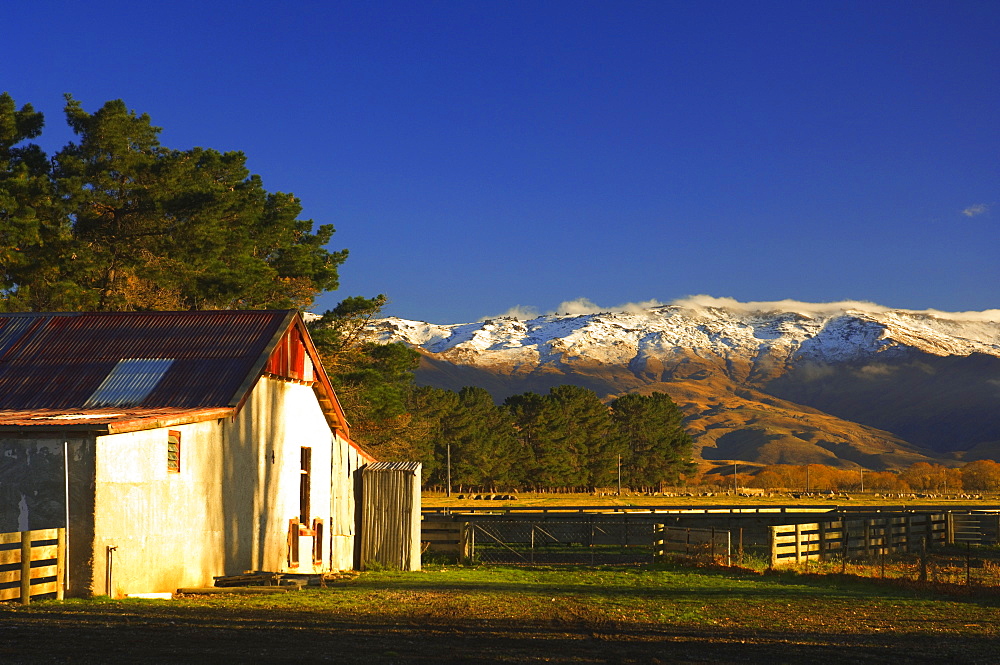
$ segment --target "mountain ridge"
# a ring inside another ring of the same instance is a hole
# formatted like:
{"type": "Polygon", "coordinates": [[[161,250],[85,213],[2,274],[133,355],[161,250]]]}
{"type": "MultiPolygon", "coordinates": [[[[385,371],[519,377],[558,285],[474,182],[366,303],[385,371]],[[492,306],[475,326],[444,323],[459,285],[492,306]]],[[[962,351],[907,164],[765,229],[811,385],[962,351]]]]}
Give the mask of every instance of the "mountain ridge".
{"type": "Polygon", "coordinates": [[[1000,416],[993,414],[1000,391],[1000,311],[956,313],[890,309],[863,303],[747,303],[702,297],[667,305],[576,315],[545,315],[526,320],[501,316],[475,323],[440,325],[388,317],[373,323],[370,330],[380,342],[406,342],[423,356],[417,382],[451,389],[480,384],[499,400],[519,392],[542,392],[562,382],[585,386],[607,399],[628,392],[666,391],[684,412],[699,455],[705,460],[732,459],[761,463],[823,462],[845,467],[898,468],[919,460],[959,459],[966,450],[990,451],[1000,439],[1000,416]]]}

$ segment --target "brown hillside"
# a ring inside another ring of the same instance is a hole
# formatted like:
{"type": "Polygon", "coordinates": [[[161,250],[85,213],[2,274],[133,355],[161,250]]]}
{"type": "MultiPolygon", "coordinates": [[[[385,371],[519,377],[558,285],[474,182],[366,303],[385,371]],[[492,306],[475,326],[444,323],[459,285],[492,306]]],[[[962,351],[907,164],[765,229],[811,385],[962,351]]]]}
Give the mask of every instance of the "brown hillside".
{"type": "Polygon", "coordinates": [[[733,363],[681,354],[669,360],[648,360],[640,367],[624,367],[585,363],[537,366],[495,366],[488,368],[454,364],[425,354],[417,373],[417,383],[455,390],[470,384],[486,388],[498,402],[510,395],[528,392],[544,393],[556,385],[573,384],[592,389],[605,400],[629,392],[667,392],[685,414],[698,458],[705,460],[738,460],[761,464],[793,464],[820,463],[843,468],[863,467],[878,470],[905,467],[917,461],[927,461],[930,457],[892,433],[833,416],[818,409],[784,400],[738,384],[749,379],[752,371],[747,363],[733,363]]]}

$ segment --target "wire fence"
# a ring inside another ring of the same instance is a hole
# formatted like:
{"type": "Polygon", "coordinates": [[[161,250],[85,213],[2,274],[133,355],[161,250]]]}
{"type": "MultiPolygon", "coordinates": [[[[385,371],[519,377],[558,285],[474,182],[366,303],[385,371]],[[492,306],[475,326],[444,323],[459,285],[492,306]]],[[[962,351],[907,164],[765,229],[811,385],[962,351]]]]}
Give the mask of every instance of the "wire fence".
{"type": "Polygon", "coordinates": [[[515,565],[566,564],[590,565],[597,564],[633,564],[648,563],[654,561],[654,523],[639,521],[615,522],[555,520],[549,521],[504,521],[474,522],[470,524],[470,549],[476,562],[515,565]]]}

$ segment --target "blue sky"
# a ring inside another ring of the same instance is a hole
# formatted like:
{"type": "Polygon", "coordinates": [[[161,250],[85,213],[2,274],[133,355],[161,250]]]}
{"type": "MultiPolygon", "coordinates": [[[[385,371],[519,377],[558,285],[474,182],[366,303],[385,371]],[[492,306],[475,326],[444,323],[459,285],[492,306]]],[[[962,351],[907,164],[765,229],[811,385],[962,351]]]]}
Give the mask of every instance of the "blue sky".
{"type": "Polygon", "coordinates": [[[389,295],[388,314],[440,323],[472,321],[520,306],[545,312],[582,297],[603,306],[704,294],[741,300],[868,301],[891,307],[961,311],[1000,308],[1000,4],[994,1],[764,2],[485,2],[84,2],[37,0],[0,4],[4,60],[0,89],[46,113],[43,147],[52,151],[72,139],[62,117],[63,92],[71,92],[90,112],[115,97],[151,117],[167,147],[242,150],[268,190],[293,192],[303,200],[305,217],[337,227],[331,248],[351,250],[341,272],[341,289],[318,300],[319,311],[350,295],[389,295]]]}

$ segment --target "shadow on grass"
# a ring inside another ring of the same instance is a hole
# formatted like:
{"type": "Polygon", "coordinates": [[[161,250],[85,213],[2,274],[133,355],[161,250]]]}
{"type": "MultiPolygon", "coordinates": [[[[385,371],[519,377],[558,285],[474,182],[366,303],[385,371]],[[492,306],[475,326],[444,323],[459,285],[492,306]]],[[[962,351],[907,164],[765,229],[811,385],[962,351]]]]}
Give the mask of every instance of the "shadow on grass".
{"type": "Polygon", "coordinates": [[[380,589],[433,590],[437,591],[511,593],[535,595],[564,595],[585,594],[598,597],[664,599],[732,597],[737,596],[748,599],[794,600],[806,595],[820,599],[844,598],[853,599],[875,598],[883,600],[946,597],[949,601],[974,603],[986,607],[1000,606],[1000,588],[991,587],[922,583],[904,579],[880,579],[853,575],[800,573],[795,571],[769,571],[761,573],[730,568],[693,568],[671,565],[656,565],[634,568],[608,567],[514,567],[492,566],[467,569],[468,576],[481,579],[455,580],[454,576],[462,574],[462,568],[453,568],[446,579],[433,573],[411,575],[363,576],[343,585],[342,588],[375,590],[380,589]],[[608,585],[593,582],[603,574],[610,578],[608,585]],[[585,576],[588,581],[572,582],[564,579],[585,576]],[[516,575],[524,579],[516,581],[509,580],[516,575]]]}
{"type": "Polygon", "coordinates": [[[63,662],[86,663],[127,662],[149,663],[254,662],[427,663],[611,662],[616,663],[779,663],[806,659],[826,663],[995,663],[1000,645],[995,639],[908,634],[860,635],[843,632],[809,633],[702,628],[696,629],[644,624],[557,619],[534,621],[411,618],[400,621],[374,616],[363,622],[351,617],[305,617],[300,614],[235,611],[222,613],[164,604],[129,613],[66,611],[53,604],[40,612],[5,612],[0,615],[0,661],[7,663],[63,662]]]}

